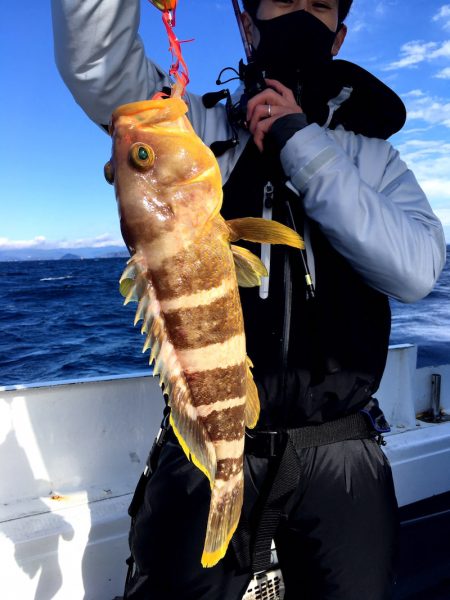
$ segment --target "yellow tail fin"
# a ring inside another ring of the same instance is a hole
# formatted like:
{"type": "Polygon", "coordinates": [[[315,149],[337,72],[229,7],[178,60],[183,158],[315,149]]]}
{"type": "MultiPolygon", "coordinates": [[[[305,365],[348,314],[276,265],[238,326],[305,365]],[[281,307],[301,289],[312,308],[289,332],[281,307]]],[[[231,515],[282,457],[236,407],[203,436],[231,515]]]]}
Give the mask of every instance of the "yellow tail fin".
{"type": "Polygon", "coordinates": [[[201,561],[203,567],[211,567],[217,564],[220,559],[225,555],[229,544],[238,524],[240,516],[243,500],[243,472],[241,471],[232,488],[230,489],[228,483],[222,480],[217,480],[213,487],[204,548],[201,561]]]}

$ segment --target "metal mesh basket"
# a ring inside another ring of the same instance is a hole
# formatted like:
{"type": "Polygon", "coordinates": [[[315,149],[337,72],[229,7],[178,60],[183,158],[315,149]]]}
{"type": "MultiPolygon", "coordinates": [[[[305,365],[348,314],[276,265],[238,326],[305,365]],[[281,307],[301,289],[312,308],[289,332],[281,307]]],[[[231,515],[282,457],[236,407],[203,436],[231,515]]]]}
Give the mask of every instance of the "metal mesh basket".
{"type": "Polygon", "coordinates": [[[285,588],[281,571],[278,567],[278,559],[275,545],[272,539],[271,550],[271,568],[267,571],[254,576],[249,585],[246,592],[242,598],[242,600],[283,600],[285,595],[285,588]]]}
{"type": "Polygon", "coordinates": [[[275,569],[266,572],[261,575],[256,576],[252,579],[248,588],[242,599],[243,600],[283,600],[285,594],[285,590],[280,569],[275,569]]]}

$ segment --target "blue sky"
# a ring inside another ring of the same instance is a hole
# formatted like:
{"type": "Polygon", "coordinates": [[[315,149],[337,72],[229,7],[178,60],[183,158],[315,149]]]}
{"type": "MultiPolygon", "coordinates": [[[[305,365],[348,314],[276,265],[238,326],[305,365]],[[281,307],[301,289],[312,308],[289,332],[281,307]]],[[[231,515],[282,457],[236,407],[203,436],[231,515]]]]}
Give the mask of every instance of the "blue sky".
{"type": "MultiPolygon", "coordinates": [[[[60,78],[54,63],[50,4],[23,0],[4,4],[0,29],[2,142],[0,146],[1,190],[0,249],[23,247],[71,247],[115,243],[121,240],[113,189],[103,179],[103,166],[110,156],[110,139],[88,119],[74,101],[60,78]]],[[[372,72],[395,90],[405,102],[409,115],[405,128],[391,140],[416,175],[445,226],[447,239],[450,243],[450,4],[434,0],[356,0],[348,21],[349,33],[339,57],[355,62],[372,72]]],[[[191,81],[189,89],[194,92],[212,91],[218,72],[222,67],[235,64],[243,54],[230,0],[179,0],[176,31],[180,39],[195,38],[194,42],[184,45],[185,58],[190,68],[191,81]]],[[[170,59],[159,11],[143,0],[141,34],[149,54],[162,66],[169,67],[170,59]]]]}

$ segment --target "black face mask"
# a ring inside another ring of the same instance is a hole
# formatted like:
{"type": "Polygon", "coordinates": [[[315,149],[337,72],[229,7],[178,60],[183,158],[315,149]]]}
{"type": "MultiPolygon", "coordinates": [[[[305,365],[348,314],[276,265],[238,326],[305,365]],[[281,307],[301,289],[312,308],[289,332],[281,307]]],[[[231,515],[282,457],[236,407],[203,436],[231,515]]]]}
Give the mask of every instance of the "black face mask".
{"type": "Polygon", "coordinates": [[[253,19],[260,34],[260,41],[258,46],[254,51],[254,59],[258,66],[265,71],[267,77],[276,79],[288,87],[293,89],[312,73],[317,74],[317,70],[326,65],[332,60],[331,50],[337,34],[332,31],[319,19],[304,10],[300,10],[267,20],[253,19]]]}

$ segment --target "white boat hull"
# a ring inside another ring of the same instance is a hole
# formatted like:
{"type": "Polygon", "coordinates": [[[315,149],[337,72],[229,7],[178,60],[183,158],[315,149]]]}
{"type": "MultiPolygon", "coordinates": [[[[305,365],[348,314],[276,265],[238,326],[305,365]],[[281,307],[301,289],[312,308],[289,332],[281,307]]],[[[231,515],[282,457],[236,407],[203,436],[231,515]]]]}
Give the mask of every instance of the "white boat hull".
{"type": "MultiPolygon", "coordinates": [[[[163,399],[156,379],[139,374],[131,376],[7,388],[0,392],[0,439],[2,454],[0,465],[0,559],[2,566],[2,599],[110,600],[122,594],[128,553],[127,539],[129,524],[127,509],[161,419],[163,399]]],[[[442,406],[450,410],[450,366],[415,370],[416,348],[412,346],[391,348],[388,364],[378,397],[393,430],[387,437],[386,452],[392,464],[398,499],[401,506],[438,494],[450,491],[450,423],[428,424],[416,420],[416,415],[429,407],[432,372],[442,374],[442,406]]]]}

